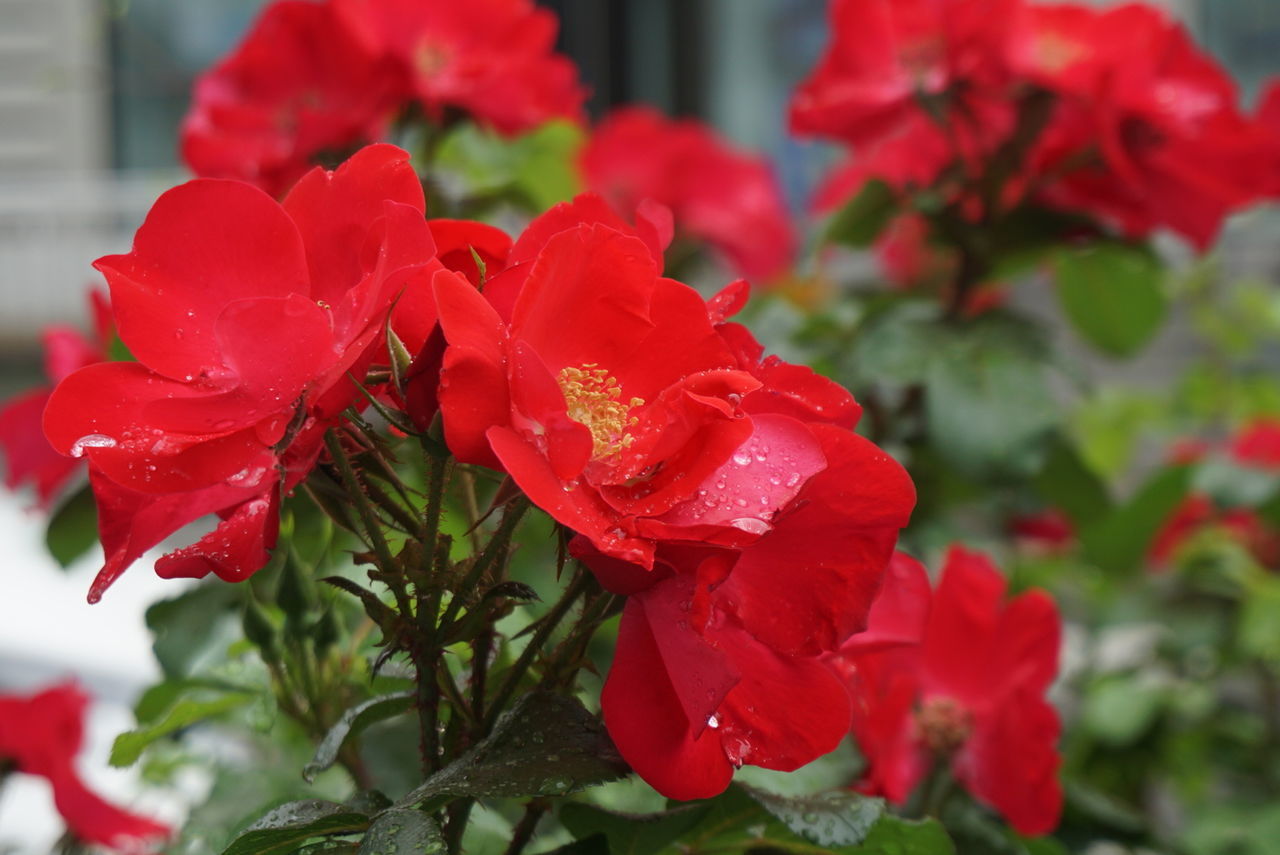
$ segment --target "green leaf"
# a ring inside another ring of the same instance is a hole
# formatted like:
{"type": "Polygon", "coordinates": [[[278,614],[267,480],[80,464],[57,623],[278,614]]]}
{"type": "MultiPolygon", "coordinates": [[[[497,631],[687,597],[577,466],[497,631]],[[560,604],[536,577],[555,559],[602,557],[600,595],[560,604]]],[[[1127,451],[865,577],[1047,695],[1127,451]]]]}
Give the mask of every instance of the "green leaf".
{"type": "Polygon", "coordinates": [[[905,385],[922,382],[927,375],[932,356],[942,347],[949,346],[952,338],[951,330],[940,322],[940,310],[936,301],[902,300],[867,318],[863,323],[852,343],[847,362],[862,385],[889,382],[905,385]]]}
{"type": "Polygon", "coordinates": [[[806,797],[788,797],[776,795],[751,787],[739,785],[756,801],[794,833],[822,846],[847,846],[862,843],[867,837],[872,827],[884,813],[885,804],[882,799],[869,797],[847,790],[832,791],[806,797]]]}
{"type": "Polygon", "coordinates": [[[1039,354],[997,327],[975,327],[946,352],[938,353],[931,362],[926,381],[926,419],[932,443],[945,460],[959,472],[976,477],[1031,474],[1040,467],[1047,442],[1058,422],[1057,408],[1048,385],[1047,370],[1039,354]]]}
{"type": "Polygon", "coordinates": [[[567,803],[559,810],[559,818],[564,827],[577,838],[584,839],[601,833],[608,839],[608,850],[611,855],[653,855],[699,824],[713,808],[708,801],[682,806],[658,814],[638,815],[620,813],[583,803],[567,803]]]}
{"type": "Polygon", "coordinates": [[[49,552],[62,567],[66,567],[89,551],[97,541],[97,509],[91,489],[86,484],[64,501],[50,517],[46,531],[45,540],[49,552]]]}
{"type": "Polygon", "coordinates": [[[346,740],[374,723],[403,713],[411,708],[415,695],[412,691],[382,695],[368,700],[346,711],[336,724],[327,733],[319,745],[311,762],[303,768],[303,777],[310,783],[318,773],[331,767],[336,761],[337,756],[346,740]]]}
{"type": "Polygon", "coordinates": [[[239,636],[238,606],[242,591],[219,580],[200,585],[172,598],[157,603],[148,608],[145,616],[146,624],[156,637],[152,648],[167,678],[180,679],[188,676],[200,660],[220,654],[227,644],[239,636]]]}
{"type": "Polygon", "coordinates": [[[442,796],[526,797],[568,794],[621,777],[628,770],[599,720],[585,709],[578,700],[546,692],[533,692],[522,697],[513,708],[503,714],[490,735],[453,763],[441,770],[396,803],[401,807],[413,807],[442,796]]]}
{"type": "Polygon", "coordinates": [[[581,181],[576,168],[577,153],[583,144],[584,133],[576,124],[566,121],[551,121],[519,137],[507,138],[469,123],[461,124],[445,138],[438,149],[436,162],[439,168],[463,179],[472,198],[485,197],[493,201],[499,200],[514,201],[531,210],[540,212],[575,195],[580,189],[581,181]]]}
{"type": "Polygon", "coordinates": [[[112,766],[127,767],[136,762],[145,748],[157,740],[183,728],[214,717],[247,704],[254,698],[253,694],[237,692],[206,699],[184,698],[173,705],[164,716],[146,726],[118,735],[113,744],[109,761],[112,766]]]}
{"type": "Polygon", "coordinates": [[[1078,452],[1060,433],[1050,443],[1044,465],[1034,482],[1037,492],[1049,505],[1063,511],[1078,528],[1088,525],[1106,516],[1113,506],[1106,486],[1096,473],[1086,464],[1078,452]]]}
{"type": "Polygon", "coordinates": [[[1103,679],[1092,686],[1085,699],[1082,724],[1102,743],[1113,747],[1123,747],[1133,744],[1148,732],[1163,708],[1168,692],[1165,686],[1139,676],[1119,675],[1103,679]]]}
{"type": "Polygon", "coordinates": [[[1157,331],[1165,315],[1166,302],[1162,289],[1164,270],[1152,254],[1143,248],[1117,243],[1105,243],[1084,249],[1063,251],[1055,259],[1058,294],[1065,313],[1075,327],[1088,341],[1107,354],[1123,357],[1136,353],[1157,331]]]}
{"type": "Polygon", "coordinates": [[[1260,574],[1251,578],[1246,588],[1238,623],[1237,638],[1238,645],[1245,654],[1273,663],[1280,662],[1280,579],[1274,576],[1260,574]]]}
{"type": "Polygon", "coordinates": [[[283,855],[294,852],[310,838],[362,832],[369,827],[369,817],[346,806],[319,800],[305,800],[282,805],[260,819],[243,832],[223,851],[221,855],[283,855]]]}
{"type": "Polygon", "coordinates": [[[872,828],[865,840],[852,851],[862,855],[954,855],[956,849],[946,831],[938,822],[932,819],[913,821],[885,814],[872,828]]]}
{"type": "Polygon", "coordinates": [[[414,810],[392,809],[380,814],[374,819],[359,848],[358,855],[437,855],[446,851],[446,844],[436,823],[424,813],[414,810]]]}
{"type": "Polygon", "coordinates": [[[857,248],[864,248],[871,245],[888,224],[898,207],[898,200],[892,188],[883,181],[873,180],[867,182],[855,197],[833,216],[826,229],[823,242],[834,242],[857,248]]]}
{"type": "Polygon", "coordinates": [[[1081,539],[1086,557],[1104,570],[1119,573],[1134,569],[1141,563],[1156,532],[1187,494],[1190,485],[1192,472],[1185,465],[1163,469],[1146,482],[1132,499],[1082,532],[1081,539]]]}
{"type": "Polygon", "coordinates": [[[589,837],[581,839],[541,854],[542,855],[616,855],[611,849],[607,836],[603,834],[595,834],[589,837]]]}

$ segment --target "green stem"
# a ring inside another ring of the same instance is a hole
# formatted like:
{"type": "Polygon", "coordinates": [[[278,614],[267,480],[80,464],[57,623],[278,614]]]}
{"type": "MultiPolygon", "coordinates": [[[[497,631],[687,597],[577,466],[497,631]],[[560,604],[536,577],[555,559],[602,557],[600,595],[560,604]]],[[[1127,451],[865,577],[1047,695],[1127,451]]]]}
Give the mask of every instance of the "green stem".
{"type": "Polygon", "coordinates": [[[330,429],[325,436],[325,442],[344,485],[360,516],[368,541],[374,552],[381,570],[388,574],[393,574],[398,567],[382,531],[381,522],[376,513],[356,474],[336,432],[330,429]]]}
{"type": "Polygon", "coordinates": [[[446,607],[440,622],[441,629],[445,632],[455,619],[470,594],[474,592],[475,587],[489,569],[504,558],[512,536],[520,520],[530,505],[527,499],[520,497],[512,501],[507,507],[501,523],[483,552],[475,558],[471,568],[446,607]]]}
{"type": "Polygon", "coordinates": [[[520,855],[531,840],[538,824],[549,808],[547,801],[542,799],[534,799],[526,804],[524,815],[512,831],[512,836],[507,849],[505,851],[505,855],[520,855]]]}
{"type": "Polygon", "coordinates": [[[533,635],[488,705],[484,719],[484,732],[488,733],[512,696],[536,656],[559,623],[594,580],[588,572],[580,569],[577,576],[566,592],[547,615],[540,620],[533,635]]]}

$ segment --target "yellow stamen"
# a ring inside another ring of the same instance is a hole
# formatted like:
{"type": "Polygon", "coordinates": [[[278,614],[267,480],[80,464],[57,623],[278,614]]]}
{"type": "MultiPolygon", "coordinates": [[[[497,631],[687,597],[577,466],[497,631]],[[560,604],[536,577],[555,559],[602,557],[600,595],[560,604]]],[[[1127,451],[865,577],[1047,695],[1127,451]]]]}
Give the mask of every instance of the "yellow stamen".
{"type": "Polygon", "coordinates": [[[568,416],[587,427],[593,438],[592,460],[606,458],[631,445],[635,438],[627,431],[639,421],[629,413],[645,403],[642,398],[632,397],[628,403],[621,400],[622,390],[616,379],[595,363],[586,363],[579,367],[565,367],[558,373],[557,380],[566,402],[568,416]]]}

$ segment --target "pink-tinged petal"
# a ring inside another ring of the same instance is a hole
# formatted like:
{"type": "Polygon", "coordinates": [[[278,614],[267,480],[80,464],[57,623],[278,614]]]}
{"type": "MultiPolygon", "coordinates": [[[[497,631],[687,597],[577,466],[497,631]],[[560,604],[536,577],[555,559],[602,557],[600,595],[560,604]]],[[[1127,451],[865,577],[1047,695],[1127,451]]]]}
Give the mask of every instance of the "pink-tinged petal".
{"type": "MultiPolygon", "coordinates": [[[[635,596],[627,601],[621,622],[615,656],[601,694],[602,714],[611,736],[623,757],[645,781],[666,797],[685,800],[711,797],[725,790],[734,774],[716,730],[704,726],[696,734],[673,683],[673,669],[678,672],[690,663],[667,661],[654,633],[654,625],[661,617],[649,617],[644,600],[635,596]]],[[[717,652],[709,645],[698,646],[691,640],[689,654],[708,666],[717,660],[717,652]]]]}
{"type": "Polygon", "coordinates": [[[212,572],[224,581],[233,582],[243,581],[265,565],[276,542],[279,526],[278,489],[272,489],[240,505],[211,532],[192,545],[174,551],[157,560],[155,567],[157,575],[163,578],[202,578],[212,572]]]}
{"type": "Polygon", "coordinates": [[[81,842],[105,847],[118,852],[131,853],[151,851],[171,835],[171,830],[162,824],[112,805],[88,789],[75,772],[73,762],[69,761],[48,777],[52,786],[55,807],[74,837],[81,842]]]}
{"type": "Polygon", "coordinates": [[[784,416],[765,415],[752,419],[753,429],[747,440],[734,451],[730,459],[704,479],[692,499],[676,507],[662,517],[662,522],[674,525],[717,525],[737,528],[748,533],[759,535],[769,531],[774,515],[794,499],[811,477],[826,468],[827,462],[819,442],[810,430],[800,422],[784,416]]]}
{"type": "Polygon", "coordinates": [[[878,448],[857,434],[825,425],[812,425],[829,466],[809,480],[793,504],[774,521],[774,530],[744,550],[734,571],[722,589],[729,607],[756,638],[785,654],[810,655],[837,650],[850,635],[865,628],[867,615],[882,582],[901,528],[906,526],[914,501],[914,488],[903,467],[878,448]],[[778,586],[779,574],[786,574],[787,586],[778,586]]]}
{"type": "Polygon", "coordinates": [[[131,253],[101,258],[94,265],[107,277],[120,338],[139,361],[167,377],[182,380],[218,375],[225,367],[215,336],[216,321],[231,301],[256,297],[282,297],[309,292],[307,263],[299,231],[285,211],[264,192],[239,182],[199,179],[169,190],[156,201],[136,235],[131,253]]]}
{"type": "Polygon", "coordinates": [[[627,536],[625,532],[618,528],[619,517],[603,503],[595,491],[567,484],[557,476],[544,454],[511,429],[503,427],[492,427],[487,434],[492,449],[504,468],[532,502],[559,522],[588,537],[597,548],[606,554],[648,567],[653,565],[654,544],[627,536]]]}
{"type": "Polygon", "coordinates": [[[750,634],[729,622],[717,629],[708,629],[708,635],[726,654],[743,676],[717,711],[718,729],[726,754],[733,765],[748,764],[781,771],[792,771],[833,750],[850,730],[851,712],[849,693],[834,672],[818,659],[786,656],[755,640],[750,634]]]}
{"type": "Polygon", "coordinates": [[[41,388],[33,390],[10,400],[0,407],[0,448],[6,460],[7,468],[5,483],[12,490],[29,481],[35,489],[40,505],[47,507],[62,487],[79,468],[81,462],[58,453],[45,437],[42,428],[42,416],[50,396],[50,390],[41,388]]]}
{"type": "Polygon", "coordinates": [[[932,592],[927,572],[921,563],[902,552],[894,552],[882,586],[871,608],[867,621],[867,629],[850,637],[840,649],[840,655],[848,657],[905,645],[918,645],[923,637],[931,606],[932,592]]]}
{"type": "Polygon", "coordinates": [[[48,379],[55,383],[82,367],[99,362],[104,361],[105,355],[101,347],[85,339],[79,331],[69,327],[54,326],[43,329],[42,337],[45,360],[45,372],[48,379]]]}
{"type": "MultiPolygon", "coordinates": [[[[460,461],[501,468],[484,434],[493,426],[506,424],[512,416],[506,364],[507,332],[503,321],[472,285],[455,273],[441,271],[433,280],[441,328],[448,343],[439,377],[439,405],[443,415],[446,440],[450,449],[460,461]]],[[[436,383],[436,378],[424,374],[417,383],[436,383]]]]}
{"type": "Polygon", "coordinates": [[[208,514],[238,506],[257,495],[255,490],[224,484],[190,492],[152,495],[137,492],[121,486],[91,467],[90,481],[98,508],[99,538],[104,549],[105,562],[94,581],[88,596],[89,602],[97,602],[108,587],[146,551],[186,525],[208,514]]]}
{"type": "Polygon", "coordinates": [[[974,732],[953,763],[956,776],[977,799],[999,811],[1014,829],[1023,834],[1033,836],[1050,833],[1059,823],[1064,795],[1057,775],[1061,760],[1056,747],[1061,728],[1057,712],[1036,691],[1025,689],[1006,696],[985,716],[978,718],[974,732]]]}
{"type": "Polygon", "coordinates": [[[992,679],[1002,677],[993,672],[994,660],[1003,641],[996,636],[1007,583],[1003,576],[986,555],[954,545],[948,552],[934,597],[922,647],[922,663],[926,692],[950,697],[971,709],[984,707],[999,687],[992,684],[992,679]]]}

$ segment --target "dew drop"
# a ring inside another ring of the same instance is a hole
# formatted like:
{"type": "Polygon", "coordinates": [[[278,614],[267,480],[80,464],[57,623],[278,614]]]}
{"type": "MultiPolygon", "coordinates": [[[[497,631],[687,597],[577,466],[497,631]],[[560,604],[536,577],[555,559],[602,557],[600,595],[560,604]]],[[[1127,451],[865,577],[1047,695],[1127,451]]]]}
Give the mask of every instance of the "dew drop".
{"type": "Polygon", "coordinates": [[[100,434],[89,434],[78,439],[74,442],[69,450],[70,455],[75,458],[83,457],[87,448],[116,448],[117,442],[114,438],[100,434]]]}

